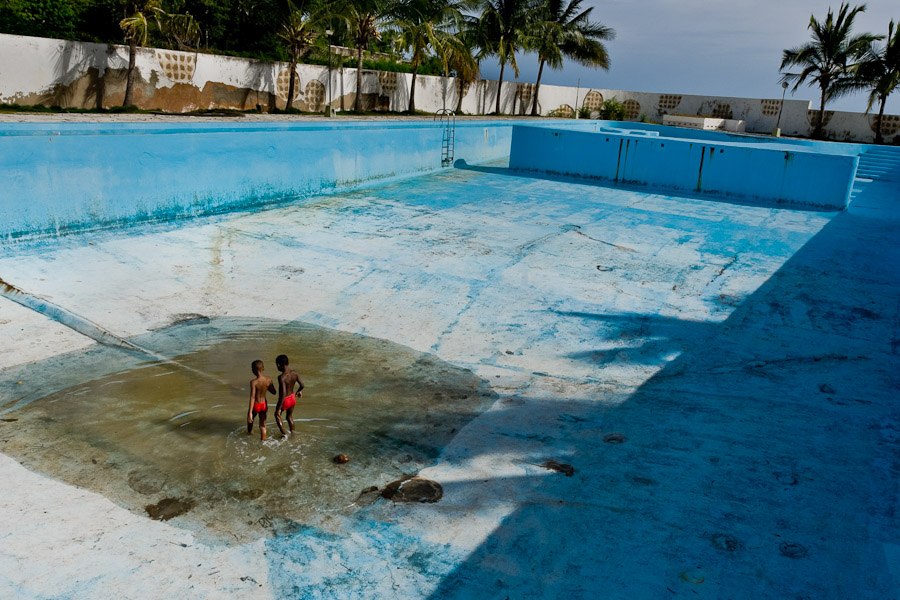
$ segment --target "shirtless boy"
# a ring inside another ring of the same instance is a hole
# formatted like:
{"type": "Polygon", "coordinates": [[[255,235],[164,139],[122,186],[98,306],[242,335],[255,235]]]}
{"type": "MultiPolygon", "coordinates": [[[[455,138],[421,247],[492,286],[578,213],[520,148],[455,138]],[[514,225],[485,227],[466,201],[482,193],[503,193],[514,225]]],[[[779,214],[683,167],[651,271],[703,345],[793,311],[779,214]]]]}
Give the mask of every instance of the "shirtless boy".
{"type": "Polygon", "coordinates": [[[294,422],[292,418],[293,411],[296,404],[296,400],[302,396],[302,392],[304,385],[298,374],[293,370],[288,367],[289,363],[289,358],[283,354],[276,357],[276,367],[281,373],[278,378],[279,384],[279,398],[275,413],[276,422],[283,436],[286,435],[281,416],[282,411],[286,411],[290,432],[294,434],[294,422]],[[294,392],[295,384],[299,386],[298,391],[294,392]]]}
{"type": "Polygon", "coordinates": [[[252,372],[256,377],[250,383],[250,396],[249,407],[247,417],[247,424],[248,434],[252,434],[253,422],[255,417],[259,414],[259,425],[261,436],[261,440],[266,441],[266,429],[267,407],[266,392],[275,393],[275,389],[272,380],[264,375],[264,363],[260,360],[255,360],[251,365],[252,372]]]}

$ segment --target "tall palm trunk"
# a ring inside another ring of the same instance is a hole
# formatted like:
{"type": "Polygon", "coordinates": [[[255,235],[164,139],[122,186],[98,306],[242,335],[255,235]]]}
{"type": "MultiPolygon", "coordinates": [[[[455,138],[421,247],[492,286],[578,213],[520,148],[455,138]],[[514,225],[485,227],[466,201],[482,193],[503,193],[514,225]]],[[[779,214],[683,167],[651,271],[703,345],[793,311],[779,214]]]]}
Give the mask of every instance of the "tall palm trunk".
{"type": "Polygon", "coordinates": [[[500,116],[501,113],[501,102],[502,88],[505,66],[505,62],[501,62],[501,69],[499,78],[497,95],[495,113],[500,116]]]}
{"type": "Polygon", "coordinates": [[[408,113],[414,113],[416,109],[415,106],[415,89],[416,83],[417,73],[419,66],[417,61],[413,67],[410,93],[410,97],[408,109],[408,113]]]}
{"type": "Polygon", "coordinates": [[[413,59],[413,65],[410,95],[408,110],[409,113],[415,113],[415,94],[417,74],[420,62],[420,57],[422,50],[417,41],[414,48],[413,59]]]}
{"type": "Polygon", "coordinates": [[[536,84],[534,92],[532,99],[532,103],[531,116],[538,116],[538,94],[539,94],[542,72],[545,62],[542,58],[539,64],[539,71],[537,77],[536,84]]]}
{"type": "Polygon", "coordinates": [[[129,106],[133,105],[134,84],[136,76],[136,49],[137,45],[136,40],[132,39],[129,42],[129,64],[126,79],[126,89],[123,104],[125,106],[129,106]]]}
{"type": "Polygon", "coordinates": [[[813,137],[817,139],[821,139],[822,138],[825,110],[825,89],[823,86],[821,93],[820,103],[820,107],[817,122],[814,129],[813,133],[813,137]]]}
{"type": "Polygon", "coordinates": [[[876,123],[876,131],[875,144],[882,144],[883,142],[882,130],[883,116],[885,108],[886,98],[887,100],[887,94],[882,94],[880,97],[880,107],[876,123]]]}
{"type": "Polygon", "coordinates": [[[356,88],[356,95],[354,105],[354,110],[358,112],[362,112],[362,84],[363,54],[363,46],[360,44],[357,49],[358,54],[357,59],[356,88]]]}
{"type": "Polygon", "coordinates": [[[293,102],[295,89],[295,84],[297,61],[297,57],[295,52],[292,52],[289,64],[290,73],[289,80],[289,88],[285,110],[290,109],[293,102]]]}
{"type": "Polygon", "coordinates": [[[458,115],[461,113],[463,101],[464,97],[468,90],[469,84],[464,84],[461,80],[457,78],[458,92],[458,98],[457,105],[455,111],[458,115]]]}

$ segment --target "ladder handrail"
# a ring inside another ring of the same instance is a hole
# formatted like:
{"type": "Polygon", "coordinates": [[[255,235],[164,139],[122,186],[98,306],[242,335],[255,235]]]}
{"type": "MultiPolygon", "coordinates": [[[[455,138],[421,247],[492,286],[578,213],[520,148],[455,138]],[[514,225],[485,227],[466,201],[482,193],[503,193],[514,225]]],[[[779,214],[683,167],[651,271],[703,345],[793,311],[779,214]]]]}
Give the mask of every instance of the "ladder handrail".
{"type": "Polygon", "coordinates": [[[433,121],[440,119],[443,129],[441,146],[442,150],[441,165],[448,166],[453,163],[455,150],[455,111],[443,107],[434,113],[433,121]],[[446,124],[444,122],[446,117],[446,124]]]}

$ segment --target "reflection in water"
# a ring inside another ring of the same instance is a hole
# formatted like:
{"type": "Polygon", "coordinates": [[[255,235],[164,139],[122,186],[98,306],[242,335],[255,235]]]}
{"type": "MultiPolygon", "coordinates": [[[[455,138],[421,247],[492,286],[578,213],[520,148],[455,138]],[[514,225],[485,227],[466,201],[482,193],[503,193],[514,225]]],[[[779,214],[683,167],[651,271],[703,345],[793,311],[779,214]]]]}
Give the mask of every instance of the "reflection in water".
{"type": "Polygon", "coordinates": [[[311,523],[317,513],[329,513],[350,506],[365,487],[384,484],[433,463],[452,436],[491,402],[491,390],[470,372],[391,342],[300,324],[278,324],[216,319],[208,323],[179,325],[133,340],[212,377],[202,380],[189,370],[167,363],[149,362],[58,392],[17,411],[17,428],[3,431],[10,437],[3,450],[34,469],[99,492],[144,515],[146,507],[174,497],[192,508],[181,518],[212,537],[245,539],[294,522],[311,523]],[[263,359],[268,377],[277,377],[274,356],[285,352],[307,385],[294,413],[297,433],[282,440],[274,420],[275,397],[271,399],[268,418],[269,440],[261,443],[257,428],[248,437],[246,423],[252,360],[263,359]],[[343,452],[351,461],[337,466],[331,458],[343,452]]]}

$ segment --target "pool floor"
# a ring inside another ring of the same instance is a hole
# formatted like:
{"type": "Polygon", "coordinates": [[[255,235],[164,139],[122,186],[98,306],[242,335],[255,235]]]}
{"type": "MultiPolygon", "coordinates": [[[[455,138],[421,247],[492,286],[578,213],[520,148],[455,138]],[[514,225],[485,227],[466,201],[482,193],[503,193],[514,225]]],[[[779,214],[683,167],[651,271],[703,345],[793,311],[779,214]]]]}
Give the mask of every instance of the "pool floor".
{"type": "MultiPolygon", "coordinates": [[[[445,496],[435,504],[396,504],[385,500],[256,540],[204,540],[183,515],[161,524],[0,455],[0,474],[17,489],[0,495],[0,595],[27,598],[137,595],[143,584],[159,597],[474,598],[795,598],[896,597],[900,584],[897,510],[898,382],[900,251],[896,243],[900,212],[894,199],[873,192],[840,214],[768,208],[519,176],[498,165],[482,170],[459,169],[253,214],[244,213],[183,224],[87,234],[2,250],[0,277],[130,339],[170,325],[185,313],[246,320],[294,322],[380,339],[432,356],[489,383],[499,398],[449,439],[436,463],[419,474],[442,484],[445,496]],[[547,459],[573,466],[572,477],[541,467],[547,459]],[[37,558],[54,553],[53,569],[37,558]]],[[[80,335],[4,300],[0,304],[0,332],[9,342],[0,352],[0,450],[16,437],[17,418],[71,385],[71,371],[91,363],[83,357],[67,365],[65,352],[102,352],[80,335]]]]}
{"type": "MultiPolygon", "coordinates": [[[[166,362],[136,355],[132,366],[81,383],[77,378],[109,371],[109,353],[122,353],[117,348],[93,355],[92,368],[68,371],[72,386],[14,411],[2,450],[29,468],[100,493],[136,513],[166,520],[174,517],[205,541],[247,541],[318,523],[323,515],[354,510],[362,494],[370,502],[379,496],[361,493],[413,475],[434,464],[448,440],[494,401],[495,395],[487,384],[468,371],[388,341],[303,324],[220,318],[184,322],[134,339],[135,344],[172,359],[166,362]],[[285,435],[280,432],[275,417],[277,395],[268,396],[267,440],[261,441],[257,418],[250,433],[246,426],[252,360],[266,358],[266,374],[277,381],[274,357],[285,352],[307,387],[294,412],[295,432],[284,420],[285,435]],[[337,465],[332,459],[343,453],[351,461],[337,465]]],[[[54,359],[58,362],[89,361],[82,350],[54,359]]],[[[52,365],[36,363],[32,370],[55,369],[52,365]]]]}

